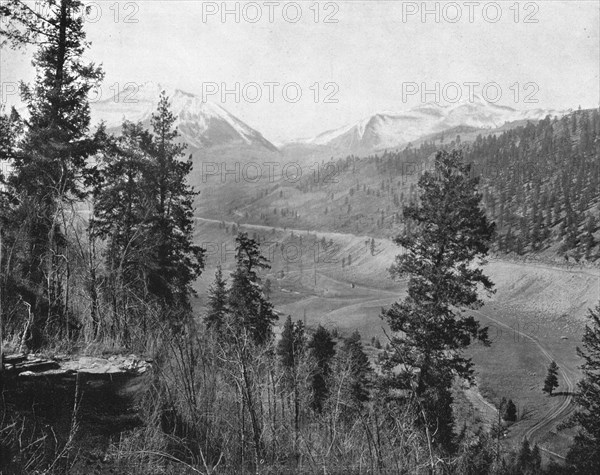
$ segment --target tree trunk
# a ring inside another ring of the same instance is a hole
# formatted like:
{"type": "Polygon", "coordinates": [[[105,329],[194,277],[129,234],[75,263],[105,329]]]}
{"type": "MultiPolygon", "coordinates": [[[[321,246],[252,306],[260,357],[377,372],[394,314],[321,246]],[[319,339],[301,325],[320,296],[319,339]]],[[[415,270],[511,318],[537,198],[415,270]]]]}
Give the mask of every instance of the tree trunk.
{"type": "Polygon", "coordinates": [[[248,374],[246,362],[244,356],[242,356],[241,361],[243,381],[244,381],[244,392],[246,397],[246,401],[252,425],[253,441],[255,457],[255,468],[258,469],[262,457],[261,436],[260,428],[253,397],[252,390],[252,383],[248,374]]]}

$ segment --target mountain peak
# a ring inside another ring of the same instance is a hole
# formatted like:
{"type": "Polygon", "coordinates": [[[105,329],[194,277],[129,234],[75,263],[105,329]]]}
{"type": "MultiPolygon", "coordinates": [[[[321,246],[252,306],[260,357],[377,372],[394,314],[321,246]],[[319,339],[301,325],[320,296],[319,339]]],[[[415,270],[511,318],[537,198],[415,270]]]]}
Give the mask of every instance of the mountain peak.
{"type": "Polygon", "coordinates": [[[492,103],[475,94],[472,99],[467,98],[454,103],[427,102],[413,108],[397,112],[377,112],[352,124],[320,134],[314,138],[299,140],[299,142],[311,145],[325,146],[341,153],[357,153],[368,152],[401,146],[425,136],[460,127],[466,127],[474,129],[489,129],[501,127],[506,123],[523,120],[540,120],[549,115],[563,115],[568,111],[561,111],[538,109],[520,111],[511,107],[492,103]]]}
{"type": "Polygon", "coordinates": [[[113,97],[91,104],[93,121],[104,121],[109,129],[119,129],[125,119],[134,122],[141,122],[149,128],[152,114],[156,111],[161,93],[164,92],[168,97],[171,104],[171,109],[176,118],[176,125],[184,142],[193,147],[203,149],[216,147],[247,146],[263,148],[275,152],[277,148],[256,130],[252,128],[219,105],[211,102],[203,102],[199,96],[168,85],[150,81],[139,85],[127,85],[113,97]]]}

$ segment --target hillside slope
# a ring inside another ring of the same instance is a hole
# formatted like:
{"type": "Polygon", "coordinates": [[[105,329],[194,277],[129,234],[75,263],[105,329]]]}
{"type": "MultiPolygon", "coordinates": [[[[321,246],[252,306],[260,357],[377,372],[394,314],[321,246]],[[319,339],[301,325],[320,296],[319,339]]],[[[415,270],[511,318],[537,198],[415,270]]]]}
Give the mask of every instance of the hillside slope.
{"type": "Polygon", "coordinates": [[[431,168],[435,152],[441,148],[462,148],[466,161],[473,163],[473,171],[480,176],[484,204],[489,215],[498,225],[494,252],[519,256],[534,254],[548,259],[597,261],[599,251],[598,216],[600,212],[599,174],[600,170],[600,116],[597,110],[572,112],[561,119],[549,118],[486,136],[480,134],[471,142],[463,141],[460,135],[448,142],[437,136],[417,147],[408,147],[399,151],[359,157],[351,155],[344,159],[318,162],[303,168],[303,176],[297,180],[280,179],[273,182],[243,183],[253,191],[241,199],[230,199],[224,207],[207,209],[200,204],[202,216],[258,223],[268,226],[283,226],[314,230],[348,232],[376,237],[389,237],[400,233],[409,223],[404,222],[402,212],[404,206],[418,199],[417,181],[422,172],[431,168]]]}

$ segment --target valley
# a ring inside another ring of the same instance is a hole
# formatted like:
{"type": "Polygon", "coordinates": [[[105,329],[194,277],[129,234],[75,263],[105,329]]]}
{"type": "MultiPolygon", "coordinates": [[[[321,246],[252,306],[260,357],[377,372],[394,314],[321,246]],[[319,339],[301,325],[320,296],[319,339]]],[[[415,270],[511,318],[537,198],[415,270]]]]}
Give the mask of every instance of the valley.
{"type": "Polygon", "coordinates": [[[247,475],[600,475],[600,141],[598,8],[588,1],[464,3],[371,1],[275,2],[84,2],[80,0],[0,0],[0,475],[247,475]]]}
{"type": "MultiPolygon", "coordinates": [[[[195,286],[200,297],[193,302],[197,316],[206,313],[208,291],[218,264],[227,276],[234,268],[235,235],[242,230],[257,241],[272,267],[261,278],[269,283],[269,295],[279,316],[278,334],[287,315],[313,329],[321,324],[343,339],[358,329],[370,360],[375,363],[391,333],[381,311],[405,296],[407,277],[394,282],[387,272],[400,250],[392,239],[411,228],[403,216],[403,208],[419,201],[418,179],[433,166],[433,157],[439,149],[461,148],[481,181],[483,204],[489,217],[496,222],[497,234],[484,270],[495,284],[495,292],[484,297],[485,306],[471,312],[482,325],[489,327],[490,347],[475,342],[464,352],[474,360],[475,386],[459,388],[471,418],[490,430],[497,422],[501,399],[512,399],[517,407],[517,422],[506,426],[502,444],[516,450],[524,438],[539,444],[545,461],[563,462],[575,430],[560,427],[572,413],[575,385],[581,376],[576,348],[580,344],[587,311],[599,300],[598,227],[597,161],[593,158],[599,147],[589,137],[599,128],[598,111],[517,110],[493,105],[478,98],[471,103],[445,106],[426,104],[402,113],[378,113],[358,123],[276,147],[224,110],[211,109],[192,95],[176,90],[174,94],[182,140],[189,144],[194,164],[188,181],[200,192],[195,202],[195,242],[208,250],[205,273],[195,286]],[[559,387],[552,397],[541,391],[547,366],[553,360],[559,365],[559,387]],[[543,150],[542,156],[521,152],[519,147],[543,150]],[[187,140],[187,133],[202,134],[201,142],[187,140]]],[[[148,113],[137,105],[136,120],[148,121],[148,113]]],[[[152,91],[156,86],[149,84],[142,88],[152,91]]],[[[99,116],[107,112],[96,106],[99,116]]]]}
{"type": "MultiPolygon", "coordinates": [[[[599,274],[596,268],[521,262],[493,258],[483,267],[496,285],[496,293],[486,298],[484,307],[474,313],[482,324],[489,327],[490,348],[476,343],[466,351],[474,360],[477,386],[485,399],[477,417],[490,420],[495,417],[488,404],[497,407],[502,397],[513,399],[518,407],[519,421],[508,429],[507,446],[516,448],[524,436],[540,444],[547,457],[557,458],[564,457],[572,435],[572,430],[557,431],[557,426],[571,414],[574,385],[581,377],[578,367],[581,363],[575,348],[580,345],[586,311],[600,298],[599,274]],[[546,368],[550,360],[555,360],[561,369],[560,385],[555,396],[549,397],[541,391],[546,368]]],[[[281,252],[272,253],[272,268],[264,277],[272,281],[272,298],[281,320],[290,314],[294,320],[303,320],[310,328],[321,324],[346,336],[358,329],[371,355],[378,353],[371,343],[377,338],[385,347],[388,328],[380,316],[383,308],[404,297],[406,281],[393,281],[387,276],[387,270],[400,250],[391,240],[377,239],[378,252],[373,257],[365,245],[365,237],[346,233],[323,232],[269,227],[257,224],[240,224],[236,229],[255,235],[261,241],[276,242],[297,248],[298,238],[304,236],[304,256],[286,260],[281,252]],[[337,248],[323,263],[305,249],[311,249],[323,238],[333,241],[337,248]],[[341,267],[341,257],[353,254],[352,265],[341,267]]],[[[233,236],[225,234],[223,226],[234,227],[236,223],[197,217],[198,242],[233,246],[233,236]]],[[[211,281],[214,269],[218,262],[226,269],[233,266],[232,255],[213,255],[199,286],[201,296],[211,281]]],[[[198,312],[203,313],[203,303],[198,301],[198,312]]]]}

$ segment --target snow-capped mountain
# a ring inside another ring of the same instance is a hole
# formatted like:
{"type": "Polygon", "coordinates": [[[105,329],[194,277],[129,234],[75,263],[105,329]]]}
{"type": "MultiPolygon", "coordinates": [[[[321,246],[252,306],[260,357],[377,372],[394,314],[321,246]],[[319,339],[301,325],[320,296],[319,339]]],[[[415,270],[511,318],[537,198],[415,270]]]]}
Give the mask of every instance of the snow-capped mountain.
{"type": "Polygon", "coordinates": [[[149,128],[151,116],[156,110],[161,91],[165,91],[171,103],[171,110],[177,118],[176,124],[181,135],[181,139],[189,145],[197,149],[207,149],[217,147],[255,147],[276,151],[276,147],[258,132],[217,104],[202,101],[201,97],[174,88],[166,87],[160,84],[149,82],[142,85],[128,88],[120,92],[117,100],[113,97],[91,104],[92,122],[105,121],[108,129],[119,129],[124,119],[135,122],[141,122],[149,128]]]}
{"type": "Polygon", "coordinates": [[[386,112],[378,113],[363,119],[356,123],[322,133],[311,139],[299,139],[296,143],[326,147],[335,151],[354,152],[362,152],[379,150],[401,146],[425,136],[464,126],[479,129],[492,129],[500,127],[506,123],[525,120],[540,120],[549,115],[562,116],[569,111],[561,111],[537,109],[523,111],[490,103],[476,96],[474,101],[447,105],[428,103],[403,112],[386,112]]]}

